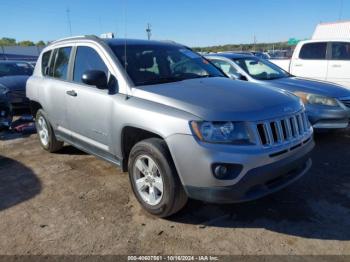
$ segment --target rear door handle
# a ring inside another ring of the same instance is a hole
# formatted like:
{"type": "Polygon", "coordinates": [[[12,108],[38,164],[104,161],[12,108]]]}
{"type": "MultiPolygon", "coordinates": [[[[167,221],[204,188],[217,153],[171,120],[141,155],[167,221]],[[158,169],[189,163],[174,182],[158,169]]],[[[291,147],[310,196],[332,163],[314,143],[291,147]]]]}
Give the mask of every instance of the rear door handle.
{"type": "Polygon", "coordinates": [[[298,67],[302,67],[304,65],[302,64],[296,64],[293,66],[298,67]]]}
{"type": "Polygon", "coordinates": [[[342,66],[339,64],[333,64],[332,67],[336,68],[340,68],[342,66]]]}
{"type": "Polygon", "coordinates": [[[69,90],[71,91],[66,91],[66,94],[71,96],[76,97],[77,95],[77,93],[73,90],[69,90]]]}

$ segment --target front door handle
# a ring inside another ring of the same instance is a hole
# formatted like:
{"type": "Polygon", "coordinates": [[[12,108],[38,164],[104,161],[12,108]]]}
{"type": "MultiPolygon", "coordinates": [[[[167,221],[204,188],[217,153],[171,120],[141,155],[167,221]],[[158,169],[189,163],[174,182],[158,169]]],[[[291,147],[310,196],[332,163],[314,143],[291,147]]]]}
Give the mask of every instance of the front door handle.
{"type": "Polygon", "coordinates": [[[340,68],[342,66],[339,64],[333,64],[332,67],[336,68],[340,68]]]}
{"type": "Polygon", "coordinates": [[[66,94],[71,96],[76,97],[77,95],[77,93],[73,90],[69,90],[71,91],[67,91],[66,94]]]}
{"type": "Polygon", "coordinates": [[[293,66],[298,67],[302,67],[304,65],[302,64],[296,64],[293,66]]]}

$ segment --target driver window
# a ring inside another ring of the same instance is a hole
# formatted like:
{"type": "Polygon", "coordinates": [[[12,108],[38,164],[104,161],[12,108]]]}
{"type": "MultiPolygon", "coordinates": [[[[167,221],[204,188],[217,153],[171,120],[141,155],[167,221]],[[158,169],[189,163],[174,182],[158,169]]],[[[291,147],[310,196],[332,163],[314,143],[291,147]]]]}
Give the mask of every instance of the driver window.
{"type": "Polygon", "coordinates": [[[91,70],[97,70],[105,72],[105,73],[108,79],[109,73],[108,69],[107,67],[102,59],[96,51],[92,48],[84,46],[79,46],[77,49],[75,61],[74,65],[74,69],[73,78],[74,82],[82,83],[82,76],[86,71],[91,70]]]}

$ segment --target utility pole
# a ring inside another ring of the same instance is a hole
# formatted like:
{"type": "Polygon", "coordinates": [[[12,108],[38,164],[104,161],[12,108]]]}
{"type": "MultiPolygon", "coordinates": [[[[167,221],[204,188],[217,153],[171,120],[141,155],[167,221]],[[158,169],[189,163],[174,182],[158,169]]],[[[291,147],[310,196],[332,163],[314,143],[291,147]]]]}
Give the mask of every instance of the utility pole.
{"type": "Polygon", "coordinates": [[[340,22],[342,18],[343,6],[343,0],[340,0],[340,5],[339,16],[339,20],[340,22]]]}
{"type": "Polygon", "coordinates": [[[148,40],[152,39],[151,38],[152,33],[151,30],[152,32],[151,26],[148,22],[146,30],[148,40]]]}
{"type": "Polygon", "coordinates": [[[254,33],[254,51],[256,51],[256,46],[257,40],[256,39],[256,35],[254,33]]]}
{"type": "Polygon", "coordinates": [[[68,7],[66,10],[67,15],[67,19],[68,25],[70,36],[72,36],[71,20],[70,17],[70,10],[68,7]]]}

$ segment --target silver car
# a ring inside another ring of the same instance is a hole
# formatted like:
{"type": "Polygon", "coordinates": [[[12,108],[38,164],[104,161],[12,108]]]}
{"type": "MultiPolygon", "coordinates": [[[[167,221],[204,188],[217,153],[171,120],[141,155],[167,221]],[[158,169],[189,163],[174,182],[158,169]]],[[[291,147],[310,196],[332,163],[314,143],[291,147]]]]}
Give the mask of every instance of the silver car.
{"type": "Polygon", "coordinates": [[[232,81],[223,75],[221,71],[197,54],[182,45],[166,42],[117,39],[104,40],[91,36],[65,39],[54,42],[44,49],[40,56],[33,75],[27,82],[27,95],[30,99],[41,145],[47,151],[54,152],[60,149],[65,142],[117,165],[129,173],[131,185],[137,199],[146,210],[155,216],[166,217],[180,210],[185,204],[188,197],[214,203],[226,203],[252,200],[276,191],[290,184],[305,174],[311,165],[309,154],[314,145],[312,128],[307,120],[302,102],[296,97],[288,93],[250,83],[232,81]]]}
{"type": "Polygon", "coordinates": [[[315,129],[321,130],[334,129],[340,129],[347,128],[349,124],[350,112],[350,90],[335,84],[327,82],[308,79],[293,76],[283,70],[274,64],[266,60],[256,57],[239,54],[225,53],[205,56],[218,67],[224,71],[226,75],[232,79],[248,81],[267,86],[279,88],[293,93],[301,98],[305,105],[309,120],[315,129]]]}

